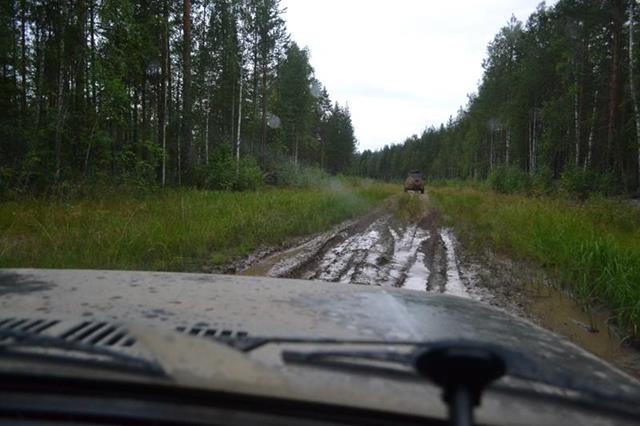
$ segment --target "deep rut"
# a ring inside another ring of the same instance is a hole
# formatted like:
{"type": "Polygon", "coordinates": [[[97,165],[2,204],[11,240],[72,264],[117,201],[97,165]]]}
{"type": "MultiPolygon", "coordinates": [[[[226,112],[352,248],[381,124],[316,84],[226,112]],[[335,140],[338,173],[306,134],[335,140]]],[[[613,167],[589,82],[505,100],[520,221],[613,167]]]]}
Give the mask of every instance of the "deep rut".
{"type": "Polygon", "coordinates": [[[390,213],[381,211],[359,221],[316,236],[296,246],[267,257],[246,269],[243,273],[250,275],[260,271],[267,276],[311,279],[362,285],[372,285],[401,287],[414,290],[455,294],[461,296],[472,296],[469,287],[473,286],[472,280],[461,270],[456,253],[456,241],[450,230],[438,228],[435,213],[431,211],[417,223],[400,221],[390,213]]]}

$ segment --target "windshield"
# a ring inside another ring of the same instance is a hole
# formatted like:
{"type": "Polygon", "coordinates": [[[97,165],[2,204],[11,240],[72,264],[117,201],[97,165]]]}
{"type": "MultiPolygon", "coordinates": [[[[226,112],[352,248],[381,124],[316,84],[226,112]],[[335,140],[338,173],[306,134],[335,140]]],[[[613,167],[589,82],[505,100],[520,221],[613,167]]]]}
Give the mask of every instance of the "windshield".
{"type": "Polygon", "coordinates": [[[537,372],[554,370],[568,389],[592,388],[605,377],[627,396],[640,374],[640,63],[640,9],[635,1],[539,0],[442,2],[362,0],[87,0],[71,2],[48,0],[8,0],[0,8],[0,344],[2,354],[29,353],[37,363],[48,344],[67,364],[92,359],[91,367],[129,363],[142,370],[162,364],[163,345],[137,353],[142,341],[124,325],[142,324],[244,349],[243,337],[259,344],[285,338],[431,344],[442,341],[471,341],[532,357],[537,372]],[[449,304],[447,297],[463,298],[468,305],[449,304]],[[545,352],[558,364],[545,370],[545,352]],[[563,361],[553,344],[572,354],[563,361]],[[562,337],[543,334],[532,323],[562,337]]]}

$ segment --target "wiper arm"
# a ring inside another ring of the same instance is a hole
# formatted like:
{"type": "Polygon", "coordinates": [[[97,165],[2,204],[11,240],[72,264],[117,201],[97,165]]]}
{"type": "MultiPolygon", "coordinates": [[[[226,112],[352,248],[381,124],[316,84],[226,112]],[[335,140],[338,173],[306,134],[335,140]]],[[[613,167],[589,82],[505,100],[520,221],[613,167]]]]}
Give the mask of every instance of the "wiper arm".
{"type": "Polygon", "coordinates": [[[286,350],[282,352],[282,358],[285,363],[296,364],[310,365],[334,368],[344,368],[350,371],[359,370],[363,372],[374,372],[384,374],[391,374],[400,376],[404,375],[415,376],[415,372],[412,365],[413,359],[413,353],[401,353],[389,350],[349,351],[314,351],[306,352],[286,350]]]}
{"type": "MultiPolygon", "coordinates": [[[[457,425],[472,425],[473,407],[479,405],[482,393],[489,384],[503,376],[510,377],[578,393],[582,402],[596,402],[603,408],[611,411],[628,413],[636,410],[634,401],[589,387],[581,386],[579,380],[568,374],[560,374],[553,370],[549,371],[525,354],[498,345],[479,342],[458,340],[416,344],[410,352],[400,353],[394,350],[294,351],[286,350],[282,352],[282,358],[285,363],[306,365],[318,367],[344,369],[350,372],[360,372],[392,374],[396,377],[425,377],[443,389],[443,399],[449,405],[452,422],[457,425]]],[[[390,342],[378,342],[388,346],[390,342]]]]}
{"type": "Polygon", "coordinates": [[[418,375],[429,379],[443,389],[443,400],[449,405],[449,417],[452,425],[461,426],[469,426],[473,424],[473,408],[479,405],[484,388],[492,382],[505,374],[506,368],[505,363],[499,355],[476,344],[457,343],[448,345],[437,344],[416,349],[409,353],[399,353],[395,351],[325,351],[309,352],[283,351],[282,356],[284,362],[325,366],[350,367],[350,369],[380,369],[380,371],[418,375]]]}
{"type": "Polygon", "coordinates": [[[152,361],[104,348],[92,346],[83,343],[70,341],[57,337],[46,336],[24,332],[9,330],[0,330],[0,355],[19,353],[24,356],[26,350],[36,349],[45,350],[49,349],[56,350],[56,354],[44,353],[40,351],[31,351],[28,355],[46,357],[47,359],[58,358],[65,362],[75,358],[68,356],[73,353],[90,356],[90,358],[82,359],[82,365],[90,364],[100,368],[108,368],[158,376],[167,376],[158,364],[152,361]]]}

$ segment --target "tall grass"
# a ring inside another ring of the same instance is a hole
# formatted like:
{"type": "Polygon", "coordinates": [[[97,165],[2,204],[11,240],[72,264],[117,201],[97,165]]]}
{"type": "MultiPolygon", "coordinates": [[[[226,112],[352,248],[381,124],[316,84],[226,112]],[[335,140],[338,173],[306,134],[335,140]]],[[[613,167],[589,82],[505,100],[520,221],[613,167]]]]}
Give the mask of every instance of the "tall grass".
{"type": "Polygon", "coordinates": [[[279,244],[288,238],[321,231],[347,218],[363,213],[389,196],[396,189],[384,185],[364,182],[348,183],[335,180],[333,187],[297,189],[265,189],[255,192],[218,192],[191,190],[166,190],[143,195],[117,194],[71,200],[53,200],[49,198],[23,199],[0,203],[0,267],[72,268],[187,271],[200,271],[227,261],[232,257],[245,255],[261,245],[279,244]]]}
{"type": "Polygon", "coordinates": [[[392,200],[394,204],[390,206],[395,216],[403,222],[416,222],[423,218],[427,208],[427,205],[419,195],[411,193],[405,193],[392,200]]]}
{"type": "Polygon", "coordinates": [[[431,188],[430,193],[432,199],[467,241],[476,246],[489,244],[498,252],[536,261],[557,275],[563,284],[584,304],[603,303],[610,307],[618,323],[636,337],[640,336],[640,211],[618,202],[600,197],[578,202],[558,197],[542,197],[536,198],[471,189],[431,188]]]}

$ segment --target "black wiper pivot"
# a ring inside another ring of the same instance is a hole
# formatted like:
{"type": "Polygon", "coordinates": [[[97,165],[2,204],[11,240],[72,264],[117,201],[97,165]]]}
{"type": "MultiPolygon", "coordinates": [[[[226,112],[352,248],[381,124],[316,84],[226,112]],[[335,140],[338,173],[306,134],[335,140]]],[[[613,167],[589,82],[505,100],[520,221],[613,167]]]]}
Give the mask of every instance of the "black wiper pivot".
{"type": "Polygon", "coordinates": [[[473,413],[474,407],[480,405],[481,395],[485,387],[505,374],[506,368],[504,360],[494,352],[478,345],[461,343],[428,348],[418,352],[414,359],[415,370],[421,375],[431,380],[443,389],[443,399],[448,405],[451,424],[458,426],[467,426],[473,424],[473,413]]]}

